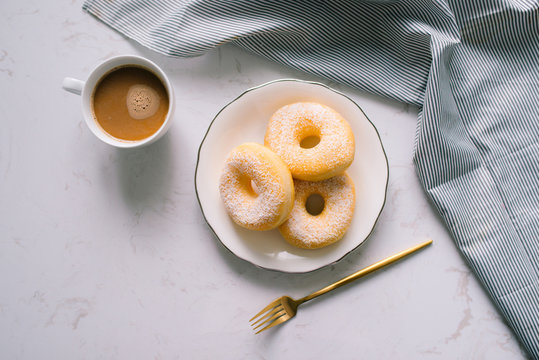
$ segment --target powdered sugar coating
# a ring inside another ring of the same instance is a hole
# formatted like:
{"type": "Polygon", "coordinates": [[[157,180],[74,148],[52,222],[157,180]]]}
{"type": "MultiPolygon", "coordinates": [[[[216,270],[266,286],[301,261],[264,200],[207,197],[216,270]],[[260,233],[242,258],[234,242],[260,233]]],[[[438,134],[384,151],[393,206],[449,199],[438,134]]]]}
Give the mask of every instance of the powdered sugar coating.
{"type": "Polygon", "coordinates": [[[301,180],[318,181],[326,179],[343,172],[353,162],[355,150],[355,143],[353,133],[348,123],[341,115],[331,108],[321,104],[310,102],[300,102],[287,105],[276,111],[269,121],[264,141],[265,145],[279,155],[287,165],[291,172],[293,177],[301,180]],[[301,140],[311,136],[319,138],[320,142],[316,146],[309,148],[301,147],[301,140]]]}
{"type": "Polygon", "coordinates": [[[233,149],[226,159],[224,168],[221,175],[219,187],[221,196],[227,212],[235,223],[243,227],[254,230],[268,230],[276,227],[286,220],[293,206],[294,193],[293,182],[290,172],[284,163],[277,155],[267,148],[259,144],[251,143],[245,143],[233,149]],[[255,183],[256,190],[251,185],[251,180],[255,183]]]}
{"type": "Polygon", "coordinates": [[[293,208],[287,221],[280,226],[279,230],[288,242],[297,247],[309,249],[320,248],[334,243],[342,238],[350,226],[355,208],[355,188],[352,180],[348,174],[344,173],[338,176],[319,182],[311,182],[294,179],[294,184],[296,195],[293,208]],[[323,211],[317,215],[311,215],[306,208],[306,200],[313,194],[318,194],[323,197],[325,204],[323,211]]]}

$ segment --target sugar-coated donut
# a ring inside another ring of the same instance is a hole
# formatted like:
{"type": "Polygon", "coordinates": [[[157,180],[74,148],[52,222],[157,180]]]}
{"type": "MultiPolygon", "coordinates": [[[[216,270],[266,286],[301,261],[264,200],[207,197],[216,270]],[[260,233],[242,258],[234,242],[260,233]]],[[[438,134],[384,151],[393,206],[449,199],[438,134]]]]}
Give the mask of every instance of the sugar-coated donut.
{"type": "Polygon", "coordinates": [[[286,165],[274,152],[262,145],[254,143],[245,143],[233,149],[227,157],[220,179],[219,190],[227,212],[236,224],[251,230],[269,230],[275,228],[284,222],[289,215],[294,203],[294,189],[292,176],[286,165]]]}
{"type": "Polygon", "coordinates": [[[355,147],[354,135],[348,123],[339,113],[327,106],[312,102],[300,102],[287,105],[277,110],[272,116],[268,124],[264,140],[264,144],[280,156],[289,168],[294,178],[303,180],[316,181],[327,179],[341,173],[348,168],[354,159],[355,147]]]}
{"type": "Polygon", "coordinates": [[[280,232],[289,243],[297,247],[308,249],[320,248],[336,242],[342,238],[351,224],[355,206],[355,188],[352,180],[346,172],[335,177],[317,182],[294,180],[295,194],[294,206],[287,221],[279,227],[280,232]],[[314,216],[310,213],[307,205],[308,199],[314,195],[320,195],[323,200],[323,206],[320,213],[314,216]]]}

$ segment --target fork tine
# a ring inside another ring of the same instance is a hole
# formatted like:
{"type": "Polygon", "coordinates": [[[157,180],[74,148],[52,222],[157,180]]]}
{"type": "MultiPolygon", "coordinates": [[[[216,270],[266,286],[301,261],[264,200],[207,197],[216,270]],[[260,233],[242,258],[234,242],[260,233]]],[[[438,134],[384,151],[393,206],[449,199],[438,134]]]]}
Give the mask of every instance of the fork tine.
{"type": "Polygon", "coordinates": [[[270,328],[277,325],[282,323],[290,319],[291,317],[286,314],[285,314],[283,315],[282,315],[276,319],[271,323],[257,332],[255,333],[257,334],[270,328]]]}
{"type": "MultiPolygon", "coordinates": [[[[276,310],[267,316],[270,316],[264,321],[254,327],[253,330],[255,330],[259,328],[265,324],[274,320],[281,316],[285,315],[286,313],[286,311],[282,308],[276,309],[276,310]]],[[[253,323],[252,326],[253,326],[257,323],[253,323]]],[[[261,319],[256,322],[263,320],[261,319]]]]}
{"type": "Polygon", "coordinates": [[[255,321],[251,323],[251,326],[253,326],[262,321],[266,319],[271,317],[277,313],[283,310],[282,306],[279,303],[279,305],[271,309],[266,313],[261,316],[255,321]]]}
{"type": "Polygon", "coordinates": [[[268,306],[267,306],[249,320],[250,322],[252,321],[256,318],[268,311],[280,305],[280,298],[273,300],[268,306]]]}

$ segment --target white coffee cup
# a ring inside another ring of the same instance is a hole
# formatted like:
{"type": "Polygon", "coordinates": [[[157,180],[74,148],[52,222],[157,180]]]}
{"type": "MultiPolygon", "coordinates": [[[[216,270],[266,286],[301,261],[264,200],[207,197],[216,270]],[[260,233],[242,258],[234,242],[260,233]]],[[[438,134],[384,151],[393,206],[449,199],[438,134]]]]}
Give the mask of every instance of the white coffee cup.
{"type": "Polygon", "coordinates": [[[93,69],[85,82],[74,78],[66,77],[63,81],[62,87],[66,90],[82,96],[82,112],[89,129],[100,139],[106,143],[121,148],[132,148],[144,146],[154,142],[165,134],[168,130],[171,124],[175,103],[174,99],[173,88],[167,76],[156,64],[149,60],[139,56],[133,55],[124,55],[111,58],[103,62],[93,69]],[[96,86],[104,75],[108,74],[112,69],[133,65],[147,69],[159,78],[163,84],[167,92],[169,99],[169,105],[167,115],[163,124],[155,133],[148,137],[143,139],[134,141],[118,139],[105,132],[98,123],[92,109],[92,97],[96,86]]]}

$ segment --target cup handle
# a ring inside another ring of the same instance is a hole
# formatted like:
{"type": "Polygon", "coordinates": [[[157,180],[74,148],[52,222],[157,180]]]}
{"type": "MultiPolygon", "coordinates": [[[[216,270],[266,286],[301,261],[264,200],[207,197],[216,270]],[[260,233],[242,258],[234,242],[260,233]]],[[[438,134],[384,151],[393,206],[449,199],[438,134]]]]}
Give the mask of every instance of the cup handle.
{"type": "Polygon", "coordinates": [[[85,84],[85,82],[74,78],[67,77],[63,79],[62,88],[67,91],[75,94],[80,95],[85,84]]]}

